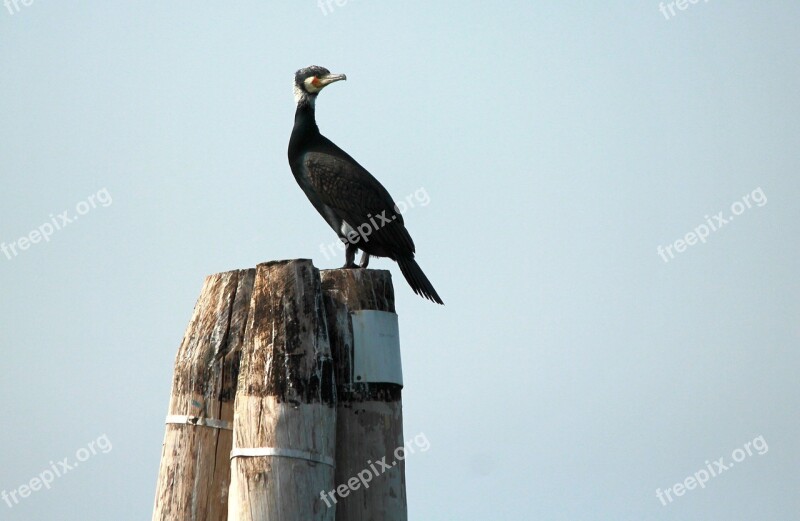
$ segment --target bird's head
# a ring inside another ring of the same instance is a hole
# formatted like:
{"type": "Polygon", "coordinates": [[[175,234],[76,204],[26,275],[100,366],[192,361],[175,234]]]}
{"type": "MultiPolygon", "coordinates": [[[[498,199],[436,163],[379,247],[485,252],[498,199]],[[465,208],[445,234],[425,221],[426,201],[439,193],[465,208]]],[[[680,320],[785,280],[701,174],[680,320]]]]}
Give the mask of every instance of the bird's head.
{"type": "Polygon", "coordinates": [[[345,74],[331,74],[329,70],[323,67],[317,66],[310,66],[299,70],[295,74],[294,88],[295,100],[298,104],[302,101],[307,101],[312,103],[320,91],[326,86],[334,82],[341,80],[346,80],[345,74]]]}

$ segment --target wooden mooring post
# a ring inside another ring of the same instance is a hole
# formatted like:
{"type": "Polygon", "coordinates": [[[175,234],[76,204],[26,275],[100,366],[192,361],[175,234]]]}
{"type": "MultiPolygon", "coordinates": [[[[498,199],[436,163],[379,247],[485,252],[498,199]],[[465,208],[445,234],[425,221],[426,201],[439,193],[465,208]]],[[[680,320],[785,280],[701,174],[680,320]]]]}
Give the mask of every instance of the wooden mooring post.
{"type": "Polygon", "coordinates": [[[333,521],[335,512],[322,502],[319,492],[333,487],[336,411],[334,374],[318,272],[309,260],[264,263],[258,266],[252,300],[252,307],[244,343],[234,418],[234,444],[231,463],[232,472],[229,519],[239,521],[318,520],[333,521]]]}
{"type": "Polygon", "coordinates": [[[404,463],[393,456],[396,448],[403,445],[401,400],[402,378],[393,290],[388,270],[317,270],[308,259],[264,263],[255,268],[208,276],[177,355],[153,517],[153,521],[306,521],[407,520],[404,463]]]}
{"type": "Polygon", "coordinates": [[[404,445],[402,422],[402,379],[397,320],[390,272],[383,270],[339,270],[322,271],[322,283],[335,362],[337,388],[336,477],[337,489],[327,496],[337,503],[336,521],[407,521],[407,508],[404,461],[395,457],[395,450],[404,445]]]}
{"type": "Polygon", "coordinates": [[[233,408],[242,340],[251,298],[255,269],[218,274],[207,277],[176,357],[174,375],[152,521],[185,521],[190,520],[225,521],[227,517],[227,502],[229,483],[229,461],[232,439],[233,408]]]}

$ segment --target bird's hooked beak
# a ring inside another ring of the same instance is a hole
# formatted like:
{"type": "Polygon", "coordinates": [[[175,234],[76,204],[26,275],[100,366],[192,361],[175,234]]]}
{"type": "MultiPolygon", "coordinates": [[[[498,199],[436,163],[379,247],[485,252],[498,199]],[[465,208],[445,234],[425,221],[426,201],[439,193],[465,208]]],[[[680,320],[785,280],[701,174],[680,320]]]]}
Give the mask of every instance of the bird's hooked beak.
{"type": "Polygon", "coordinates": [[[320,88],[328,85],[337,81],[346,80],[346,74],[328,74],[328,75],[318,78],[319,86],[320,88]]]}
{"type": "Polygon", "coordinates": [[[328,85],[337,81],[346,80],[346,75],[342,74],[328,74],[320,77],[315,76],[306,80],[307,85],[309,92],[313,93],[318,92],[323,88],[328,85]]]}

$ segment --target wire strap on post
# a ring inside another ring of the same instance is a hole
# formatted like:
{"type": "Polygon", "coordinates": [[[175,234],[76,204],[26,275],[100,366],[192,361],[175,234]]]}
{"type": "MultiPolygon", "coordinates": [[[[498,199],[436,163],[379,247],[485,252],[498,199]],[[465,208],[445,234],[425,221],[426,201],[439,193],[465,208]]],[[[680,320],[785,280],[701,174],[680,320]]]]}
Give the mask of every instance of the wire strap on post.
{"type": "Polygon", "coordinates": [[[323,464],[334,467],[335,463],[333,458],[323,455],[300,450],[269,447],[263,447],[261,448],[234,448],[231,452],[231,459],[238,457],[261,457],[274,456],[300,459],[323,464]]]}
{"type": "Polygon", "coordinates": [[[223,420],[187,415],[170,415],[166,417],[165,424],[183,424],[197,426],[202,426],[210,428],[226,430],[233,430],[231,423],[223,420]]]}

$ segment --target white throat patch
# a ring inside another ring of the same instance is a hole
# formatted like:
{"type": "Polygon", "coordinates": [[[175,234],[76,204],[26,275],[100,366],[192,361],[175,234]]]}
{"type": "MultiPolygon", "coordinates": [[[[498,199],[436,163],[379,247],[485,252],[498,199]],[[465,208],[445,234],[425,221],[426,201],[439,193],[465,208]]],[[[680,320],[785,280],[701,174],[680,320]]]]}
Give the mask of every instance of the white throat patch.
{"type": "Polygon", "coordinates": [[[295,84],[293,89],[294,95],[295,103],[298,104],[303,100],[305,100],[313,106],[315,101],[313,96],[311,96],[302,89],[295,84]]]}

